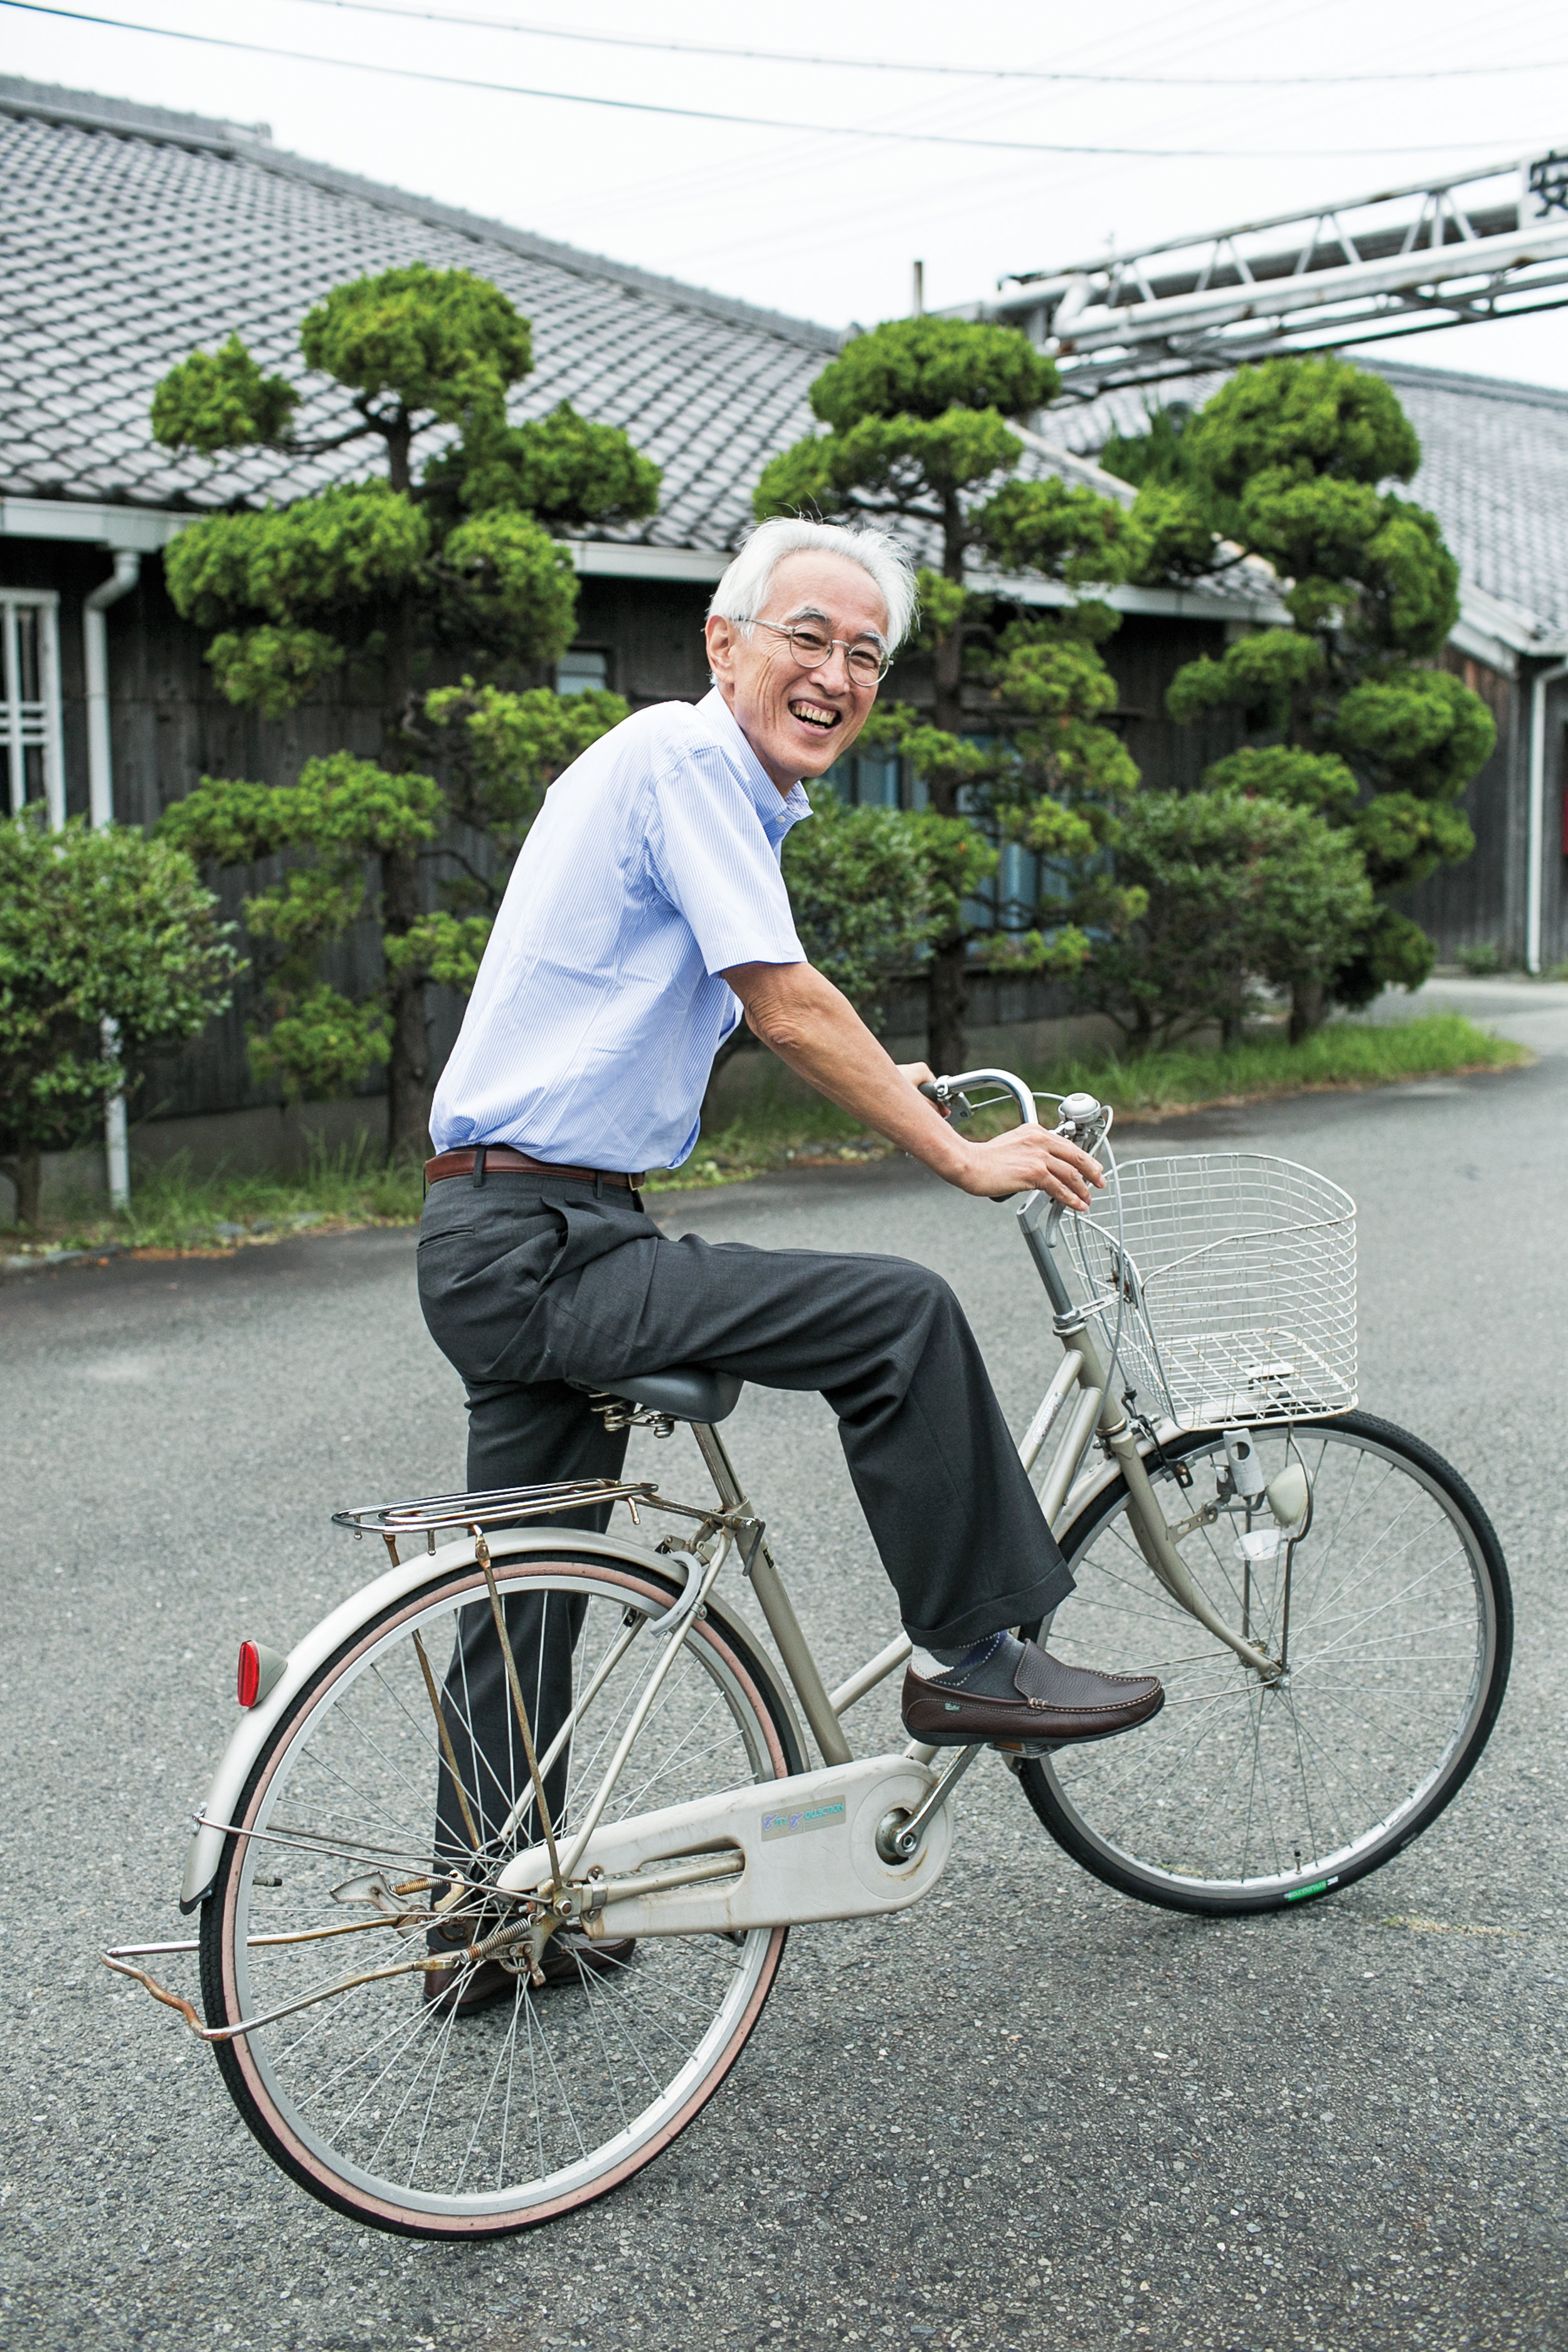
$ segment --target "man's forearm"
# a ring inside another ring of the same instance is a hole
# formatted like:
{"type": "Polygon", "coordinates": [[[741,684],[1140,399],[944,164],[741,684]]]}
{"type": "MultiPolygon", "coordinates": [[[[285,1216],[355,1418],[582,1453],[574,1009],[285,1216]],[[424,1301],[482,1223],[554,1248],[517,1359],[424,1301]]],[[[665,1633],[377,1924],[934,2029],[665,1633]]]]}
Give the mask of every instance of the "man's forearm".
{"type": "Polygon", "coordinates": [[[1075,1145],[1034,1123],[976,1144],[957,1136],[914,1083],[926,1066],[900,1069],[861,1021],[842,993],[807,963],[776,966],[752,964],[726,972],[725,977],[746,1008],[746,1017],[754,1033],[813,1087],[960,1189],[998,1200],[1039,1188],[1064,1205],[1082,1210],[1103,1180],[1100,1165],[1075,1145]]]}
{"type": "Polygon", "coordinates": [[[748,1024],[763,1043],[816,1090],[952,1181],[957,1181],[964,1149],[938,1111],[914,1089],[839,990],[810,966],[751,966],[727,976],[745,1004],[748,1024]]]}

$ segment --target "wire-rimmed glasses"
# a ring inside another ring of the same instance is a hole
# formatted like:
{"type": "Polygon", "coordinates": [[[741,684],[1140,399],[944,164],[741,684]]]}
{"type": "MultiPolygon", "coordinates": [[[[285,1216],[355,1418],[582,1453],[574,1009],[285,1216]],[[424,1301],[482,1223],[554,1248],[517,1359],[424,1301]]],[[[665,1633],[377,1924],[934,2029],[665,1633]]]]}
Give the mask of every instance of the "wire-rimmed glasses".
{"type": "Polygon", "coordinates": [[[833,638],[824,628],[810,622],[787,625],[764,621],[755,624],[787,636],[794,659],[805,672],[815,670],[829,660],[835,645],[843,647],[848,676],[857,686],[870,686],[879,683],[891,667],[891,657],[877,644],[864,640],[853,642],[833,638]]]}

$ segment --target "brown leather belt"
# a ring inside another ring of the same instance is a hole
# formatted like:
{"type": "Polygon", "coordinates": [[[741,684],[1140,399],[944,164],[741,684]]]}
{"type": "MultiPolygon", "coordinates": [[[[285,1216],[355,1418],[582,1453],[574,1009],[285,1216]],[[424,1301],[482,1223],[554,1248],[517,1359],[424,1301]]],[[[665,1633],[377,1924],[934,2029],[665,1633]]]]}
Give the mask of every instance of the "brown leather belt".
{"type": "Polygon", "coordinates": [[[542,1162],[501,1143],[447,1150],[426,1161],[424,1171],[426,1186],[450,1177],[471,1176],[479,1183],[490,1173],[517,1173],[546,1178],[612,1184],[635,1192],[644,1181],[642,1175],[542,1162]]]}

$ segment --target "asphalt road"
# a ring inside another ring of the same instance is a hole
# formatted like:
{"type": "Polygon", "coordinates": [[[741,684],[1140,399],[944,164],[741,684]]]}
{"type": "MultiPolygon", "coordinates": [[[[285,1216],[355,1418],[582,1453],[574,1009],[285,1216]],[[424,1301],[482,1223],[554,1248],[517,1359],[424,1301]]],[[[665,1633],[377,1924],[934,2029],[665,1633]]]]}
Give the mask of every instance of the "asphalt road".
{"type": "MultiPolygon", "coordinates": [[[[1497,1521],[1514,1576],[1521,1631],[1510,1694],[1490,1750],[1457,1805],[1395,1864],[1333,1900],[1262,1922],[1215,1925],[1140,1907],[1080,1874],[1047,1840],[1000,1766],[977,1768],[962,1799],[957,1854],[935,1900],[888,1923],[797,1929],[763,2023],[724,2090],[672,2151],[614,2198],[547,2231],[479,2251],[409,2244],[361,2231],[308,2200],[263,2159],[184,2029],[96,1963],[101,1943],[180,1932],[174,1901],[189,1814],[233,1722],[233,1656],[247,1633],[285,1646],[374,1565],[326,1520],[342,1500],[438,1490],[460,1479],[461,1411],[416,1312],[411,1235],[298,1238],[220,1262],[129,1263],[31,1278],[0,1295],[0,1447],[10,1551],[0,1625],[0,1877],[7,1961],[0,1981],[0,2339],[18,2347],[1166,2347],[1236,2352],[1568,2344],[1563,1917],[1564,1402],[1568,1382],[1568,991],[1492,984],[1449,992],[1528,1037],[1542,1058],[1522,1073],[1308,1100],[1143,1130],[1135,1150],[1242,1138],[1323,1167],[1362,1207],[1363,1402],[1426,1435],[1462,1467],[1497,1521]]],[[[902,1249],[951,1277],[984,1333],[1005,1407],[1022,1429],[1053,1356],[1012,1217],[896,1164],[679,1198],[671,1223],[758,1243],[902,1249]]],[[[731,1429],[831,1678],[889,1634],[894,1616],[820,1402],[749,1391],[731,1429]]],[[[658,1458],[672,1488],[680,1435],[658,1458]]]]}

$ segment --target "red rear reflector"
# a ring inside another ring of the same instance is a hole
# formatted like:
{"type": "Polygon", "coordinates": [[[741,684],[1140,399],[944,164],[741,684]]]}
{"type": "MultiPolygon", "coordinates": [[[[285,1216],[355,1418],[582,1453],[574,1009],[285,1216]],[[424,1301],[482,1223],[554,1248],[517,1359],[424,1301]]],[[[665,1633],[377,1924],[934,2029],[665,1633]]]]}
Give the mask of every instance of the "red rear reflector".
{"type": "Polygon", "coordinates": [[[240,1644],[237,1671],[237,1700],[241,1709],[249,1709],[257,1704],[260,1683],[260,1657],[256,1644],[248,1640],[240,1644]]]}

